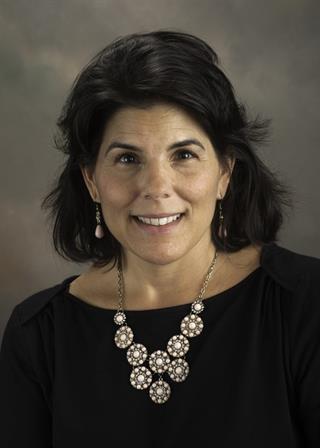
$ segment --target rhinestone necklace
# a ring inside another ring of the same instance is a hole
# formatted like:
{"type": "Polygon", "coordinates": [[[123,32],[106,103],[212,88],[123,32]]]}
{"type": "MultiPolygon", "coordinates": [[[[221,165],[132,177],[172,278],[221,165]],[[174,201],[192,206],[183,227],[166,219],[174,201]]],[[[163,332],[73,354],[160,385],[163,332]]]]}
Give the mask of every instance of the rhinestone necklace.
{"type": "Polygon", "coordinates": [[[133,367],[130,377],[130,384],[137,389],[142,390],[147,389],[150,385],[149,394],[152,401],[158,404],[165,403],[169,398],[171,394],[171,389],[169,384],[163,380],[162,374],[167,372],[172,381],[181,382],[187,378],[189,371],[189,365],[185,358],[185,354],[189,351],[189,338],[197,336],[201,333],[204,325],[202,320],[199,315],[204,310],[204,305],[202,300],[217,259],[217,250],[208,271],[199,295],[191,305],[191,312],[182,319],[180,326],[181,334],[174,335],[169,340],[167,344],[167,351],[161,350],[156,350],[148,356],[147,348],[142,344],[133,342],[134,335],[132,330],[126,323],[126,316],[123,309],[123,276],[121,262],[119,262],[117,267],[118,275],[118,291],[119,303],[118,310],[114,316],[114,322],[121,327],[116,331],[114,339],[117,346],[122,349],[129,347],[127,351],[127,360],[133,367]],[[152,372],[159,374],[159,379],[152,383],[152,372]],[[149,369],[142,364],[148,359],[149,369]],[[175,359],[171,360],[170,355],[175,359]]]}

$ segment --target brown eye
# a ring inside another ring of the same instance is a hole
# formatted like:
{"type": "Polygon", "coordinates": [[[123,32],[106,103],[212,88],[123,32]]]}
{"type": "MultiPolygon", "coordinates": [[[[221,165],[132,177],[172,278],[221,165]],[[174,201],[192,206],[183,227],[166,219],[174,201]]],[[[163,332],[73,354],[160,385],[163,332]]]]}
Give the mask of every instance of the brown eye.
{"type": "Polygon", "coordinates": [[[184,157],[181,159],[186,160],[191,159],[197,157],[194,153],[188,150],[181,150],[177,151],[177,153],[180,157],[181,154],[188,154],[192,156],[193,157],[184,157]]]}
{"type": "MultiPolygon", "coordinates": [[[[133,163],[138,163],[134,161],[137,159],[136,158],[135,154],[126,152],[127,153],[123,153],[116,157],[115,162],[124,165],[129,165],[133,163]]],[[[192,151],[188,150],[180,150],[176,152],[181,160],[187,160],[192,159],[198,157],[192,151]],[[189,156],[187,157],[182,157],[182,153],[183,155],[188,154],[189,156]]]]}
{"type": "Polygon", "coordinates": [[[116,157],[115,161],[116,163],[125,164],[123,165],[131,164],[132,159],[136,159],[135,158],[134,154],[130,153],[123,153],[116,157]],[[130,160],[129,161],[129,162],[126,161],[130,160]]]}

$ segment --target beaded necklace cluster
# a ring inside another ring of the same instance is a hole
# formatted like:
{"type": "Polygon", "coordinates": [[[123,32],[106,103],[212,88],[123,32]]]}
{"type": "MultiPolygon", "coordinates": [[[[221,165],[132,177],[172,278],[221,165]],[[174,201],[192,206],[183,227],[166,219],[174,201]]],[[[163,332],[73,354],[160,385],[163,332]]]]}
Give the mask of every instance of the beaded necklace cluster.
{"type": "Polygon", "coordinates": [[[143,344],[134,342],[134,333],[130,326],[127,325],[127,321],[123,306],[124,299],[123,284],[123,275],[121,263],[120,261],[117,266],[118,280],[118,309],[114,316],[114,321],[119,327],[116,332],[114,337],[115,343],[120,349],[127,349],[126,355],[128,363],[133,367],[130,377],[130,384],[137,389],[142,390],[149,388],[149,396],[154,403],[161,404],[165,403],[169,398],[171,394],[171,388],[168,382],[163,379],[163,374],[167,373],[173,382],[184,382],[189,373],[190,368],[185,356],[188,351],[190,346],[188,338],[192,338],[198,336],[202,331],[204,326],[203,321],[199,315],[204,310],[203,297],[212,274],[217,258],[217,251],[216,251],[198,296],[191,305],[191,312],[182,319],[180,326],[181,333],[172,336],[168,341],[166,350],[157,350],[149,355],[147,349],[143,344]],[[159,379],[153,382],[153,373],[159,374],[159,379]],[[147,359],[149,368],[143,365],[147,359]]]}

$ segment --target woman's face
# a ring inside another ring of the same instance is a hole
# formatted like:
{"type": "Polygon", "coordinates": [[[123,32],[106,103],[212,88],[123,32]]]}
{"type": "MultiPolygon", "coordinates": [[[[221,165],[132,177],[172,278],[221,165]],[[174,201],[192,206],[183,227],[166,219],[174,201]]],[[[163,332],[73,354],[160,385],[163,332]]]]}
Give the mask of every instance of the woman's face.
{"type": "Polygon", "coordinates": [[[145,109],[128,107],[118,110],[107,123],[94,169],[85,168],[81,170],[93,201],[101,203],[103,218],[110,231],[123,247],[124,251],[151,263],[164,264],[181,258],[197,245],[203,245],[206,249],[211,239],[211,224],[215,209],[216,199],[224,196],[229,180],[229,173],[222,170],[210,140],[202,129],[188,114],[178,107],[168,104],[160,103],[145,109]],[[164,214],[172,215],[183,213],[182,217],[173,223],[160,226],[140,223],[136,217],[164,214]]]}

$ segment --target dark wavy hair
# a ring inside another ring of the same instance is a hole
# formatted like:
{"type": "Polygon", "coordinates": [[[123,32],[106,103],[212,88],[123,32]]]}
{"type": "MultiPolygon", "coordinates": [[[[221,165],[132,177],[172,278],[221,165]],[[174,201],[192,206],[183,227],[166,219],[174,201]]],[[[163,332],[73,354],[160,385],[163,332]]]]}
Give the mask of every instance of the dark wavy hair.
{"type": "Polygon", "coordinates": [[[251,244],[268,244],[277,241],[277,235],[283,222],[284,206],[292,207],[291,191],[265,165],[256,154],[257,146],[269,141],[270,119],[262,119],[258,116],[250,121],[245,106],[236,99],[233,86],[221,69],[217,54],[208,44],[199,38],[183,32],[167,30],[146,33],[136,33],[118,38],[98,53],[84,68],[75,80],[57,122],[58,131],[54,138],[55,147],[67,156],[63,169],[56,178],[51,190],[42,201],[41,208],[50,211],[50,218],[53,224],[53,240],[55,251],[65,259],[82,263],[90,260],[96,266],[103,266],[121,259],[122,248],[103,222],[105,237],[99,240],[95,236],[96,219],[94,203],[85,184],[80,167],[95,165],[104,129],[113,113],[122,107],[131,106],[145,108],[159,102],[171,103],[183,109],[192,116],[207,134],[215,150],[220,164],[228,169],[227,160],[231,157],[236,159],[226,194],[221,203],[224,217],[223,228],[219,231],[219,207],[216,207],[211,226],[212,240],[217,249],[226,252],[234,252],[251,244]]]}

